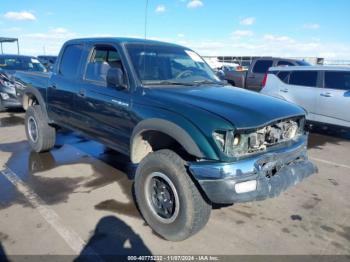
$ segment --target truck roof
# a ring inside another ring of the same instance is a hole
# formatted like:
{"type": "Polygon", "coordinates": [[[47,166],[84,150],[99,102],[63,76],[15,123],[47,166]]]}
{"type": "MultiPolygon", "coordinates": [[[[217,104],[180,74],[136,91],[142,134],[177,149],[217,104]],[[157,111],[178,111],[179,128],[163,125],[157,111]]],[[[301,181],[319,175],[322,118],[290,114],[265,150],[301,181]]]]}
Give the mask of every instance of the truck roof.
{"type": "Polygon", "coordinates": [[[341,67],[337,66],[281,66],[279,67],[272,67],[268,70],[271,71],[308,71],[313,70],[332,71],[350,71],[350,67],[344,67],[346,66],[341,67]]]}
{"type": "Polygon", "coordinates": [[[137,38],[117,37],[98,37],[94,38],[81,38],[69,40],[65,43],[67,44],[80,43],[100,43],[110,43],[112,42],[120,44],[132,43],[139,44],[158,44],[171,46],[178,47],[183,47],[183,46],[171,43],[154,40],[143,39],[137,38]]]}

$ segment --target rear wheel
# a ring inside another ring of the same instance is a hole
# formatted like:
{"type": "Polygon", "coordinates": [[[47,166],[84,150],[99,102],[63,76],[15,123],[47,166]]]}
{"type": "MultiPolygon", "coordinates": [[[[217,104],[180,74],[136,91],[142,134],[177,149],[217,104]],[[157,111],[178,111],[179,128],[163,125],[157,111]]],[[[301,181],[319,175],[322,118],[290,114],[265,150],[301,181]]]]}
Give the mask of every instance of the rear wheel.
{"type": "Polygon", "coordinates": [[[35,105],[29,107],[26,112],[25,119],[25,128],[28,141],[30,145],[35,152],[44,152],[50,150],[54,146],[56,137],[56,132],[55,128],[50,126],[47,122],[44,116],[40,105],[35,105]]]}
{"type": "Polygon", "coordinates": [[[161,150],[150,154],[143,159],[137,169],[135,179],[135,193],[137,202],[140,210],[144,218],[153,230],[165,239],[173,241],[180,241],[185,239],[196,233],[205,226],[209,218],[211,210],[211,205],[204,200],[198,189],[191,179],[185,168],[185,163],[175,152],[168,150],[161,150]]]}

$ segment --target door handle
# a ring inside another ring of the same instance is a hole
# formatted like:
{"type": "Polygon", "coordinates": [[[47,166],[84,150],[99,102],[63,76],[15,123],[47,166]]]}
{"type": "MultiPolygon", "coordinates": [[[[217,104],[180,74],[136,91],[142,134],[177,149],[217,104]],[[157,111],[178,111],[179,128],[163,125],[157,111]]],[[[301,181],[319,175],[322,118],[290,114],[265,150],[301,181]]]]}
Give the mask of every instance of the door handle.
{"type": "Polygon", "coordinates": [[[319,94],[324,97],[332,97],[332,94],[328,92],[324,93],[319,94]]]}
{"type": "Polygon", "coordinates": [[[288,93],[289,90],[287,89],[280,89],[281,92],[288,93]]]}
{"type": "Polygon", "coordinates": [[[83,97],[85,97],[86,93],[87,92],[83,89],[80,89],[78,93],[78,96],[83,97]]]}

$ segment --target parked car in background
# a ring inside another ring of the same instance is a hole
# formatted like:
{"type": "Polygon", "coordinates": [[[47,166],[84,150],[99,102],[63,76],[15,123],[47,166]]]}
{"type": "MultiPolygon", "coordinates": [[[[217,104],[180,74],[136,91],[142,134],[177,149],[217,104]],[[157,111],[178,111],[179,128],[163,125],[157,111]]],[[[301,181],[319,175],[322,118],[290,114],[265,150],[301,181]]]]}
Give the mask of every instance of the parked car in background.
{"type": "Polygon", "coordinates": [[[53,67],[53,66],[55,63],[57,59],[57,56],[41,55],[40,55],[37,57],[40,62],[48,69],[46,70],[52,71],[53,67]]]}
{"type": "Polygon", "coordinates": [[[267,76],[265,85],[260,93],[283,99],[296,104],[304,108],[308,112],[306,119],[312,122],[317,122],[346,127],[350,127],[350,68],[331,67],[319,66],[314,66],[310,67],[278,67],[270,68],[267,76]]]}
{"type": "Polygon", "coordinates": [[[20,96],[21,83],[16,84],[14,78],[15,71],[43,72],[47,72],[46,68],[39,62],[37,58],[31,56],[15,55],[0,55],[0,111],[3,111],[8,108],[21,108],[22,106],[20,96]]]}
{"type": "Polygon", "coordinates": [[[213,203],[228,204],[266,199],[275,196],[316,172],[316,167],[308,160],[306,150],[307,134],[304,130],[305,113],[300,107],[275,98],[224,85],[215,75],[212,70],[198,54],[188,48],[173,44],[141,39],[115,38],[73,39],[64,44],[52,74],[36,74],[18,71],[18,80],[27,85],[22,103],[26,109],[25,128],[29,145],[38,153],[54,148],[56,128],[61,127],[76,130],[93,139],[128,156],[137,167],[135,178],[135,197],[143,217],[155,232],[169,240],[178,241],[188,238],[204,227],[209,218],[213,203]]]}
{"type": "Polygon", "coordinates": [[[230,84],[234,86],[252,90],[255,91],[260,91],[261,89],[264,78],[270,67],[279,66],[310,66],[310,64],[304,61],[291,59],[279,58],[265,57],[267,58],[258,58],[253,60],[248,70],[238,71],[228,71],[225,75],[225,79],[230,84]]]}

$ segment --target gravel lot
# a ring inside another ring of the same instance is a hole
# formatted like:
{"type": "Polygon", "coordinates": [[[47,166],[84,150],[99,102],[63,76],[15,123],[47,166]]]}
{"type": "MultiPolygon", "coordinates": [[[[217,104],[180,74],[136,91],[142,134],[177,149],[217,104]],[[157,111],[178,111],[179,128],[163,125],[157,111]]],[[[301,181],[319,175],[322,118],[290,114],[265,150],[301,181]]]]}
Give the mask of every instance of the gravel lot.
{"type": "Polygon", "coordinates": [[[120,254],[137,253],[158,255],[163,254],[207,254],[212,255],[235,254],[350,254],[350,134],[339,131],[324,131],[320,129],[310,135],[309,148],[309,156],[319,169],[319,173],[307,179],[302,183],[284,193],[280,197],[260,202],[234,205],[213,210],[210,220],[206,227],[194,237],[182,242],[168,242],[154,234],[141,218],[133,200],[131,178],[134,168],[126,158],[113,151],[107,150],[100,144],[83,138],[70,132],[59,133],[56,147],[52,152],[39,155],[31,151],[25,137],[22,112],[0,113],[0,214],[0,244],[7,255],[52,254],[78,255],[91,252],[101,254],[120,254]]]}

